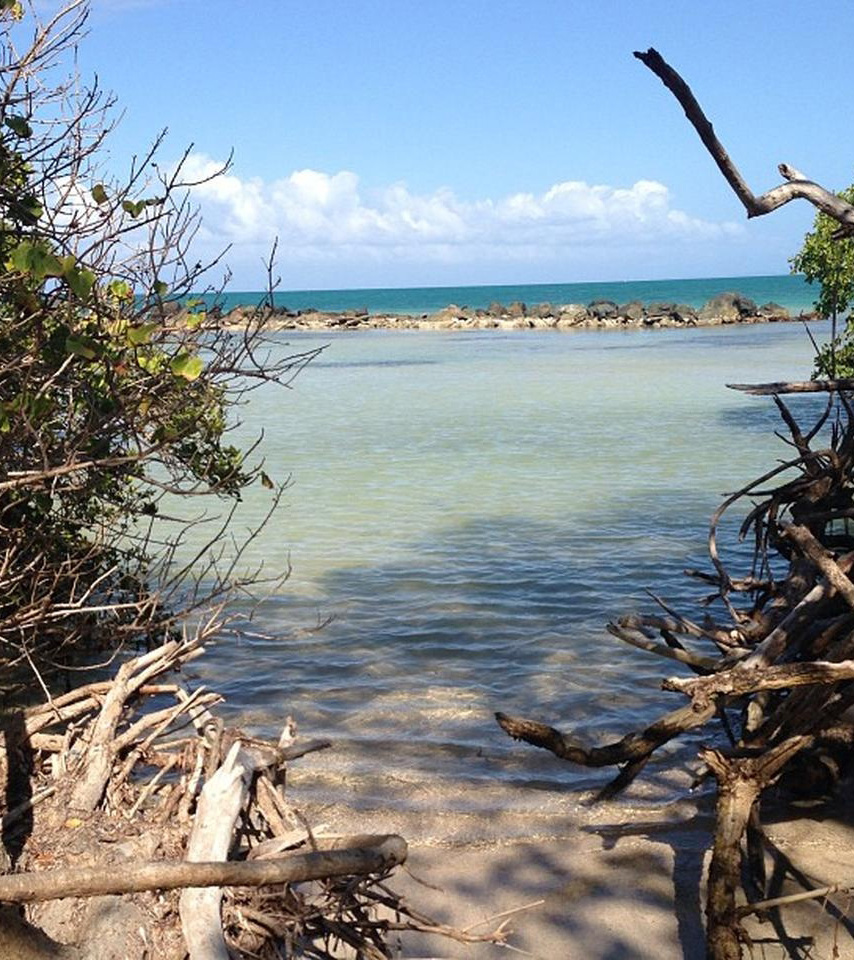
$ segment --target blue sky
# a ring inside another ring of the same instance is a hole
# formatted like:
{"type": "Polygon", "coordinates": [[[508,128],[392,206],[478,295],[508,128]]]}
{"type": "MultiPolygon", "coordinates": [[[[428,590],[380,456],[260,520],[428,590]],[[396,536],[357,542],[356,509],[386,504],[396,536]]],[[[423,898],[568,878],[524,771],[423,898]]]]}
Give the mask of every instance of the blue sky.
{"type": "Polygon", "coordinates": [[[279,236],[279,271],[284,289],[602,280],[784,273],[814,215],[803,202],[749,223],[669,93],[631,54],[654,45],[688,80],[729,151],[756,193],[780,182],[775,166],[784,160],[835,190],[854,181],[854,133],[848,121],[854,66],[837,41],[852,34],[854,7],[849,0],[817,0],[805,16],[803,5],[783,0],[692,2],[508,0],[93,0],[89,35],[80,47],[79,65],[117,95],[125,117],[111,140],[110,163],[118,171],[165,126],[170,130],[162,161],[173,161],[192,142],[191,170],[206,171],[235,151],[231,172],[195,194],[205,220],[198,247],[205,256],[229,242],[233,289],[255,289],[263,283],[262,261],[274,237],[279,236]]]}

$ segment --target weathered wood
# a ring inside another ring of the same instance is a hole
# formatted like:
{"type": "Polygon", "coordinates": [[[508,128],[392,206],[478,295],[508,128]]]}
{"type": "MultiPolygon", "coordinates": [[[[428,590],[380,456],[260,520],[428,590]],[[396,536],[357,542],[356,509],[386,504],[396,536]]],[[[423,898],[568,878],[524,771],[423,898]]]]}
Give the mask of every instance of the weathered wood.
{"type": "Polygon", "coordinates": [[[90,738],[80,762],[81,773],[70,796],[69,805],[75,811],[89,812],[95,809],[103,796],[119,747],[116,740],[116,731],[129,698],[136,694],[152,678],[193,659],[203,651],[199,643],[193,640],[181,642],[173,640],[126,662],[120,667],[106,695],[90,734],[90,738]]]}
{"type": "Polygon", "coordinates": [[[396,834],[367,838],[356,838],[362,845],[290,855],[284,858],[221,862],[157,861],[122,864],[121,869],[103,866],[71,868],[61,870],[0,876],[0,903],[31,903],[71,897],[83,897],[196,887],[261,886],[301,882],[332,877],[381,873],[406,861],[407,843],[396,834]]]}
{"type": "Polygon", "coordinates": [[[808,528],[800,524],[787,524],[782,527],[781,532],[782,536],[798,546],[801,552],[811,560],[837,593],[841,595],[849,606],[854,610],[854,585],[847,575],[853,564],[851,555],[836,560],[831,552],[826,549],[815,537],[808,528]]]}
{"type": "Polygon", "coordinates": [[[732,383],[725,385],[729,388],[757,396],[780,395],[785,394],[854,391],[854,379],[850,378],[843,379],[804,381],[782,381],[756,384],[732,383]]]}
{"type": "Polygon", "coordinates": [[[699,673],[706,674],[714,670],[717,664],[717,660],[687,651],[680,647],[674,647],[658,643],[638,633],[637,629],[633,632],[619,624],[609,623],[606,628],[613,636],[632,646],[665,658],[682,663],[699,673]]]}
{"type": "Polygon", "coordinates": [[[854,679],[854,659],[840,662],[808,661],[754,669],[746,669],[740,665],[734,668],[704,677],[668,678],[662,681],[662,689],[683,693],[691,697],[696,710],[705,710],[710,702],[717,696],[741,696],[763,690],[784,689],[798,686],[833,683],[854,679]]]}
{"type": "Polygon", "coordinates": [[[761,789],[756,780],[744,772],[738,762],[728,761],[715,751],[706,751],[701,755],[718,779],[718,794],[716,804],[716,828],[712,857],[709,869],[706,912],[708,956],[712,960],[742,960],[741,941],[736,908],[736,893],[741,883],[741,841],[747,827],[751,811],[761,789]]]}
{"type": "Polygon", "coordinates": [[[760,794],[774,779],[789,760],[810,741],[807,737],[793,737],[758,757],[728,757],[718,750],[703,750],[701,756],[718,780],[718,795],[716,803],[716,830],[708,877],[707,906],[707,943],[709,960],[742,960],[742,934],[736,896],[741,883],[742,852],[741,845],[755,803],[760,794]]]}
{"type": "MultiPolygon", "coordinates": [[[[237,741],[233,745],[223,763],[202,789],[188,845],[186,858],[188,862],[226,861],[232,845],[235,823],[245,805],[253,776],[258,765],[257,757],[237,741]]],[[[222,891],[219,887],[208,886],[185,889],[181,895],[179,909],[184,937],[191,960],[229,960],[229,952],[224,939],[220,914],[222,891]]]]}
{"type": "Polygon", "coordinates": [[[640,732],[633,732],[616,742],[600,747],[585,747],[578,741],[541,722],[497,712],[495,716],[498,723],[509,736],[548,750],[560,758],[589,767],[600,767],[635,762],[651,754],[654,750],[674,737],[707,722],[716,713],[713,705],[701,711],[696,711],[690,706],[671,712],[660,718],[640,732]]]}
{"type": "MultiPolygon", "coordinates": [[[[748,669],[766,667],[775,662],[798,636],[801,629],[807,624],[815,620],[831,594],[833,588],[825,581],[821,581],[803,597],[742,663],[743,667],[748,669]]],[[[854,557],[843,564],[839,562],[840,569],[850,569],[854,557]]]]}
{"type": "Polygon", "coordinates": [[[655,49],[651,48],[644,52],[636,51],[633,55],[658,76],[684,109],[686,116],[724,177],[746,210],[748,218],[765,215],[795,199],[805,199],[841,224],[846,231],[854,233],[854,208],[835,194],[807,178],[804,174],[787,164],[778,164],[778,170],[786,182],[757,197],[750,189],[714,132],[713,128],[688,85],[655,49]]]}

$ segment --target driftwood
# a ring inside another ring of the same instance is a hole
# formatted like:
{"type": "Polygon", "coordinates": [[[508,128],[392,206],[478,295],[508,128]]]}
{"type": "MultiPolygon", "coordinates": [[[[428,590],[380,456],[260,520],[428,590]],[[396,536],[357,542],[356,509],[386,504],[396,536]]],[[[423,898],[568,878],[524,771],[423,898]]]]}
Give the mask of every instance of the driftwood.
{"type": "MultiPolygon", "coordinates": [[[[698,624],[655,598],[667,615],[634,614],[608,626],[610,633],[624,642],[685,666],[694,676],[664,678],[663,688],[690,697],[690,703],[608,745],[591,746],[539,720],[496,714],[498,722],[507,734],[587,767],[618,766],[621,770],[599,796],[611,796],[632,782],[660,746],[685,732],[719,720],[732,747],[702,750],[701,757],[718,784],[717,821],[707,892],[707,945],[711,960],[740,960],[747,940],[742,921],[751,914],[781,909],[789,903],[824,896],[851,885],[843,883],[775,899],[766,896],[761,806],[762,794],[796,763],[798,787],[828,790],[839,765],[834,757],[851,755],[854,731],[845,713],[854,706],[854,528],[847,527],[854,514],[854,379],[729,385],[750,395],[773,396],[796,454],[726,498],[712,518],[707,542],[712,571],[685,571],[716,591],[702,602],[717,602],[723,614],[698,624]],[[745,512],[738,536],[753,543],[752,561],[745,575],[733,576],[717,550],[718,529],[723,515],[741,506],[745,512]],[[787,394],[829,393],[826,409],[809,428],[801,427],[781,397],[787,394]],[[710,643],[711,656],[697,648],[710,643]]],[[[678,100],[711,156],[751,218],[763,215],[796,198],[805,199],[840,222],[840,234],[854,234],[854,207],[784,163],[779,168],[786,183],[756,197],[718,139],[690,88],[654,49],[634,55],[658,76],[678,100]]]]}
{"type": "MultiPolygon", "coordinates": [[[[668,616],[635,614],[609,625],[609,633],[625,642],[687,668],[692,676],[663,678],[662,688],[689,697],[691,702],[612,743],[592,747],[540,720],[496,714],[499,725],[511,736],[547,750],[568,761],[590,767],[617,766],[620,771],[598,796],[611,797],[631,783],[662,744],[719,718],[733,747],[702,751],[701,756],[718,785],[717,824],[707,892],[707,943],[711,960],[739,960],[747,940],[742,921],[750,914],[785,908],[788,897],[771,904],[765,888],[761,796],[798,759],[797,785],[826,791],[839,765],[835,757],[852,753],[854,729],[845,714],[854,704],[854,532],[845,525],[854,515],[854,416],[847,398],[841,398],[827,438],[814,429],[803,429],[779,397],[775,398],[800,456],[787,463],[788,477],[776,469],[728,498],[713,517],[708,541],[713,572],[688,571],[691,576],[717,588],[717,599],[727,617],[699,624],[666,608],[668,616]],[[742,502],[748,511],[739,535],[754,542],[751,568],[745,577],[733,577],[717,555],[716,540],[720,516],[742,502]],[[705,655],[695,648],[710,643],[716,656],[705,655]],[[779,486],[767,487],[776,476],[779,486]]],[[[805,890],[804,899],[820,896],[805,890]]]]}
{"type": "Polygon", "coordinates": [[[454,931],[430,921],[398,897],[384,881],[407,854],[406,841],[395,835],[334,837],[318,836],[284,791],[287,766],[298,758],[330,746],[327,741],[297,739],[295,724],[288,717],[278,741],[263,740],[224,726],[211,709],[221,698],[201,687],[190,691],[174,671],[202,654],[206,635],[217,628],[212,620],[197,637],[171,641],[122,663],[112,681],[99,681],[4,717],[0,755],[0,808],[6,869],[0,869],[0,953],[8,957],[53,956],[76,960],[102,960],[105,941],[110,940],[110,958],[160,960],[188,954],[195,960],[225,960],[237,954],[274,960],[286,945],[290,955],[320,958],[338,956],[342,944],[367,960],[389,956],[386,940],[393,931],[411,929],[469,940],[503,941],[508,932],[504,924],[482,936],[454,931]],[[115,913],[114,901],[130,912],[120,931],[128,943],[115,945],[116,927],[98,928],[98,916],[115,913]],[[11,775],[22,767],[22,756],[31,775],[14,806],[9,803],[11,775]],[[70,929],[64,897],[93,907],[75,909],[70,929]],[[25,905],[26,918],[13,913],[13,904],[25,905]]]}
{"type": "Polygon", "coordinates": [[[854,379],[847,379],[803,381],[781,381],[759,384],[726,384],[729,388],[757,396],[774,396],[787,394],[810,393],[836,393],[842,391],[854,391],[854,379]]]}
{"type": "MultiPolygon", "coordinates": [[[[0,877],[0,903],[30,903],[69,897],[86,897],[123,894],[155,890],[266,886],[344,876],[383,874],[406,860],[407,845],[401,837],[394,835],[376,837],[356,837],[350,842],[363,844],[341,849],[319,850],[308,853],[295,853],[285,858],[228,861],[224,858],[213,862],[157,861],[124,865],[120,873],[108,873],[103,867],[69,868],[59,871],[16,874],[0,877]]],[[[199,956],[214,955],[201,952],[199,956]]]]}
{"type": "Polygon", "coordinates": [[[847,233],[854,233],[854,208],[832,192],[814,182],[789,164],[781,163],[778,168],[786,183],[777,186],[758,197],[752,192],[715,134],[714,129],[687,84],[654,48],[643,52],[636,51],[633,55],[658,76],[684,109],[687,118],[694,128],[724,177],[745,208],[748,217],[756,217],[770,213],[794,199],[805,199],[838,222],[847,233]]]}

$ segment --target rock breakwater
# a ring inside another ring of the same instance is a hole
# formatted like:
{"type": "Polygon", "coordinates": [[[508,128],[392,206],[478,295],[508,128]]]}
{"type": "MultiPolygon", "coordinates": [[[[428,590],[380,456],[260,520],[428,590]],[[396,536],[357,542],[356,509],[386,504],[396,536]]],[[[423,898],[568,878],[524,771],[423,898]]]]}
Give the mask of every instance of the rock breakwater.
{"type": "MultiPolygon", "coordinates": [[[[366,309],[331,312],[310,309],[293,311],[285,307],[261,308],[265,325],[269,330],[298,331],[344,331],[369,329],[460,330],[486,329],[509,330],[552,329],[557,330],[674,328],[789,321],[795,319],[814,319],[814,314],[793,315],[783,306],[773,303],[758,306],[754,301],[737,293],[721,293],[698,308],[683,304],[663,302],[645,304],[637,300],[621,304],[609,300],[596,300],[586,305],[545,303],[530,305],[517,301],[507,304],[494,303],[485,308],[473,308],[452,304],[433,314],[371,314],[366,309]]],[[[259,308],[241,305],[226,313],[210,310],[209,317],[225,328],[242,329],[256,317],[259,308]]]]}

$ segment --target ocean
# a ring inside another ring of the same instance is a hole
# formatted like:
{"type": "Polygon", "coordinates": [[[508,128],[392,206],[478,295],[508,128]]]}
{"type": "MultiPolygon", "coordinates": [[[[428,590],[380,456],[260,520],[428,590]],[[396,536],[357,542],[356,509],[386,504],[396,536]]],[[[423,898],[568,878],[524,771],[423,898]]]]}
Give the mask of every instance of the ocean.
{"type": "MultiPolygon", "coordinates": [[[[474,286],[304,291],[277,291],[274,296],[274,304],[294,310],[342,311],[361,308],[376,314],[419,314],[435,312],[451,304],[483,309],[493,302],[505,304],[520,301],[530,304],[547,303],[587,303],[599,299],[609,299],[621,304],[634,300],[645,302],[673,302],[699,307],[717,294],[734,290],[760,303],[775,302],[795,312],[810,311],[816,293],[800,275],[758,277],[702,278],[695,279],[585,283],[474,286]]],[[[216,298],[225,311],[240,305],[254,305],[262,300],[263,292],[229,292],[218,298],[206,297],[211,304],[216,298]]]]}
{"type": "MultiPolygon", "coordinates": [[[[686,567],[708,567],[705,548],[709,517],[725,493],[760,475],[790,451],[773,433],[780,425],[772,401],[727,390],[726,383],[810,377],[812,347],[801,323],[651,331],[357,332],[345,335],[276,334],[271,349],[288,352],[326,345],[286,392],[265,387],[252,393],[235,437],[246,441],[264,433],[260,449],[268,474],[290,484],[281,508],[247,552],[246,564],[262,563],[271,575],[290,568],[289,580],[264,600],[237,603],[235,627],[196,666],[201,677],[226,694],[225,717],[246,729],[273,735],[292,714],[305,738],[329,737],[334,747],[294,763],[289,775],[293,798],[327,822],[347,822],[353,811],[371,828],[386,829],[396,816],[403,830],[437,836],[452,829],[465,839],[559,834],[564,817],[596,817],[584,804],[609,771],[580,769],[505,736],[492,719],[496,710],[536,717],[595,743],[619,737],[683,701],[659,688],[661,677],[681,673],[681,667],[624,646],[604,630],[608,619],[655,606],[648,589],[691,617],[704,615],[696,603],[708,590],[682,575],[686,567]]],[[[622,816],[680,800],[690,783],[699,736],[687,740],[676,764],[650,764],[620,807],[622,816]]],[[[727,288],[798,307],[798,277],[656,283],[643,286],[652,296],[695,302],[727,288]]],[[[557,289],[585,301],[615,288],[563,288],[483,288],[482,298],[563,299],[557,289]]],[[[237,531],[260,521],[270,500],[260,484],[247,492],[236,519],[237,531]]],[[[421,291],[386,291],[389,305],[427,306],[421,291]]],[[[618,299],[639,296],[638,285],[625,284],[618,299]]],[[[807,397],[793,406],[806,417],[814,401],[807,397]]],[[[826,323],[810,327],[819,341],[828,335],[826,323]]]]}

